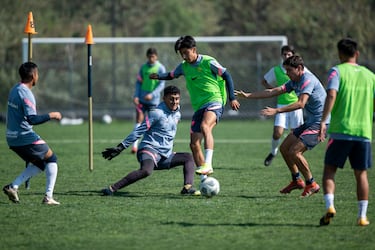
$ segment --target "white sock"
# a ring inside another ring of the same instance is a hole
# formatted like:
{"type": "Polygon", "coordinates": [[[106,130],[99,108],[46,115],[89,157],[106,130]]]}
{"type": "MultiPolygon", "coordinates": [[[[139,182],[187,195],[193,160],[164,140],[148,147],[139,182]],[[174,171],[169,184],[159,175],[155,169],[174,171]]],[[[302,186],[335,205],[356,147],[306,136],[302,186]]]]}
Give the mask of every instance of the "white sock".
{"type": "Polygon", "coordinates": [[[324,197],[326,208],[327,210],[330,207],[334,207],[334,194],[328,193],[329,194],[325,194],[324,197]]]}
{"type": "Polygon", "coordinates": [[[34,165],[30,163],[29,163],[27,167],[24,170],[12,183],[12,187],[16,189],[19,189],[17,188],[28,179],[42,172],[42,170],[34,165]]]}
{"type": "Polygon", "coordinates": [[[358,218],[366,218],[367,211],[368,205],[368,200],[361,200],[359,201],[358,202],[358,218]]]}
{"type": "Polygon", "coordinates": [[[49,162],[51,163],[47,163],[45,170],[46,178],[46,195],[49,197],[53,197],[53,193],[56,180],[58,171],[58,168],[57,163],[53,162],[49,162]]]}
{"type": "Polygon", "coordinates": [[[211,164],[212,166],[213,151],[213,149],[205,149],[205,163],[211,164]]]}
{"type": "Polygon", "coordinates": [[[272,146],[271,151],[271,152],[275,157],[278,151],[278,148],[280,140],[281,139],[274,140],[276,139],[272,139],[271,148],[272,146]]]}

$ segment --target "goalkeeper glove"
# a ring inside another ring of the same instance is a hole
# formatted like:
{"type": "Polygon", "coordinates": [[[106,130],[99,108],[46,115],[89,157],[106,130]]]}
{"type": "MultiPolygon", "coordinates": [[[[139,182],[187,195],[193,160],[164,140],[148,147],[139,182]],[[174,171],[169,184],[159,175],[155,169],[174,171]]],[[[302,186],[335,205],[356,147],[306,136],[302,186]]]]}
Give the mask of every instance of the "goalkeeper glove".
{"type": "Polygon", "coordinates": [[[103,158],[110,160],[119,155],[125,148],[123,144],[121,143],[114,147],[110,148],[106,148],[102,153],[103,158]]]}

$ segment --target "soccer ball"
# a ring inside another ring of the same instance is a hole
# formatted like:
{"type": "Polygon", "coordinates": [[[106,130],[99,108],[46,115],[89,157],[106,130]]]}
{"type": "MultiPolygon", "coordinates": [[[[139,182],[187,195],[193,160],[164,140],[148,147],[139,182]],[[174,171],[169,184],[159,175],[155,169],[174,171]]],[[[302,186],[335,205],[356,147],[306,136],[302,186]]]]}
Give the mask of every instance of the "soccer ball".
{"type": "Polygon", "coordinates": [[[106,115],[103,115],[102,119],[103,123],[108,124],[110,124],[112,121],[112,117],[108,114],[104,114],[106,115]]]}
{"type": "Polygon", "coordinates": [[[220,190],[220,185],[218,180],[213,177],[208,177],[201,181],[200,186],[200,191],[202,195],[209,198],[218,194],[220,190]]]}

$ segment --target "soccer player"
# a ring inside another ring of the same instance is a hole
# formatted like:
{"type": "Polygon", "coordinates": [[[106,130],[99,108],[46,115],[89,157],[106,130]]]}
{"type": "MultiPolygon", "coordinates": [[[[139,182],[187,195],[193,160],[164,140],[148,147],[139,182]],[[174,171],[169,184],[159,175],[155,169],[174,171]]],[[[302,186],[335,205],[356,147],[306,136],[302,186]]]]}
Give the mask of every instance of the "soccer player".
{"type": "MultiPolygon", "coordinates": [[[[281,86],[252,93],[246,93],[242,91],[235,91],[236,95],[246,98],[254,99],[274,97],[284,93],[294,91],[298,97],[297,101],[289,105],[277,108],[267,107],[261,111],[261,115],[270,116],[275,115],[279,113],[288,112],[299,109],[304,109],[306,117],[305,123],[295,129],[285,138],[280,147],[280,151],[292,175],[292,181],[284,188],[279,191],[285,195],[295,189],[304,189],[300,197],[307,197],[317,192],[321,189],[313,177],[307,161],[303,155],[304,152],[313,148],[319,143],[318,136],[318,130],[322,119],[323,107],[326,96],[326,91],[318,79],[310,72],[304,70],[304,64],[303,59],[299,56],[293,56],[286,59],[283,63],[290,80],[281,86]],[[300,171],[305,179],[305,183],[301,178],[300,171]]],[[[329,122],[329,118],[325,122],[329,122]]]]}
{"type": "Polygon", "coordinates": [[[37,114],[35,98],[31,90],[38,82],[38,68],[36,64],[32,62],[26,62],[21,65],[19,69],[19,74],[21,78],[21,82],[17,83],[11,90],[8,97],[7,114],[7,126],[6,137],[8,145],[16,154],[26,162],[26,167],[22,173],[11,183],[3,187],[3,191],[13,203],[19,203],[18,190],[20,185],[30,178],[44,171],[46,175],[46,188],[45,195],[42,201],[43,204],[52,205],[59,205],[60,203],[53,199],[53,193],[58,171],[57,157],[47,144],[38,134],[33,131],[33,125],[41,124],[52,119],[61,120],[62,117],[60,112],[51,112],[47,114],[39,115],[37,114]]]}
{"type": "Polygon", "coordinates": [[[179,52],[184,61],[177,66],[173,71],[162,74],[153,74],[149,77],[153,79],[170,80],[184,75],[186,80],[186,85],[190,95],[191,102],[194,112],[191,125],[190,146],[196,165],[199,166],[195,173],[202,175],[201,178],[213,173],[212,162],[214,147],[214,140],[212,130],[219,121],[222,115],[227,99],[227,93],[228,91],[231,108],[237,111],[240,105],[235,97],[232,78],[227,69],[222,66],[211,56],[199,54],[196,47],[196,40],[191,36],[187,35],[179,38],[175,43],[175,53],[179,52]],[[204,142],[205,155],[204,156],[201,147],[202,138],[204,142]]]}
{"type": "Polygon", "coordinates": [[[184,181],[184,185],[181,191],[182,195],[200,195],[200,192],[193,189],[194,173],[195,166],[193,158],[190,153],[180,152],[173,152],[173,141],[175,137],[177,129],[177,125],[181,117],[180,109],[179,105],[180,101],[180,90],[174,86],[169,86],[164,89],[163,101],[155,108],[151,109],[145,114],[145,118],[141,125],[133,130],[122,142],[115,147],[106,149],[102,152],[102,156],[106,159],[110,160],[120,154],[123,150],[127,148],[136,140],[143,136],[137,152],[137,157],[140,164],[140,169],[131,172],[127,175],[117,182],[102,190],[103,195],[111,195],[120,189],[123,188],[152,174],[153,170],[163,170],[172,168],[183,165],[184,181]]]}
{"type": "MultiPolygon", "coordinates": [[[[133,98],[133,102],[136,108],[136,120],[135,129],[140,125],[144,118],[144,113],[157,106],[160,102],[160,94],[164,88],[165,84],[165,81],[161,80],[150,79],[149,74],[156,73],[161,74],[166,72],[164,65],[158,61],[158,57],[157,50],[151,47],[152,48],[148,48],[146,52],[147,62],[142,65],[137,75],[136,85],[135,92],[133,98]]],[[[136,154],[138,147],[138,139],[133,144],[131,152],[136,154]]]]}
{"type": "MultiPolygon", "coordinates": [[[[269,166],[272,162],[273,159],[277,154],[281,136],[283,135],[285,129],[289,128],[292,130],[299,126],[303,124],[303,113],[302,109],[298,109],[290,112],[279,113],[275,115],[273,132],[270,152],[264,161],[264,166],[269,166]]],[[[290,80],[287,74],[285,69],[282,64],[280,64],[271,68],[264,76],[262,84],[265,88],[270,89],[276,86],[280,86],[289,80],[290,80]]],[[[281,94],[277,98],[277,109],[290,104],[295,102],[299,99],[294,92],[281,94]]],[[[291,56],[295,55],[295,51],[293,47],[289,45],[286,45],[281,47],[281,56],[284,61],[291,56]]]]}
{"type": "MultiPolygon", "coordinates": [[[[350,38],[344,38],[337,43],[338,55],[341,63],[331,68],[329,72],[327,90],[327,98],[325,102],[323,114],[323,120],[331,114],[331,121],[328,131],[330,137],[326,151],[324,163],[323,182],[324,197],[326,208],[326,214],[320,219],[320,225],[328,225],[331,219],[336,213],[334,205],[335,179],[335,175],[338,168],[343,168],[348,157],[353,170],[357,185],[356,185],[358,205],[358,210],[357,223],[361,226],[368,226],[369,222],[366,215],[368,206],[369,187],[367,171],[372,165],[371,146],[374,105],[375,83],[375,74],[365,67],[357,64],[359,53],[357,46],[357,42],[350,38]]],[[[326,124],[320,123],[320,139],[323,141],[327,129],[326,124]]]]}

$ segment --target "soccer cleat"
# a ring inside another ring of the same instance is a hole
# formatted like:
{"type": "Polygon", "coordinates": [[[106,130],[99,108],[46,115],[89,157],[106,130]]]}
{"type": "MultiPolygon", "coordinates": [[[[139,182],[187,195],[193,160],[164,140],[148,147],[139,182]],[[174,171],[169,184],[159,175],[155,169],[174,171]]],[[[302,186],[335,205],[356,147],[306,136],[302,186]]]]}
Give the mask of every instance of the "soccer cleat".
{"type": "Polygon", "coordinates": [[[320,219],[320,226],[325,226],[330,224],[331,219],[335,216],[336,212],[335,208],[332,206],[328,208],[325,215],[320,219]]]}
{"type": "Polygon", "coordinates": [[[181,195],[185,195],[200,196],[201,194],[202,193],[198,190],[195,190],[193,187],[187,188],[184,186],[180,193],[181,195]]]}
{"type": "Polygon", "coordinates": [[[115,193],[114,192],[111,187],[111,186],[108,187],[101,190],[102,194],[102,196],[111,196],[115,193]]]}
{"type": "Polygon", "coordinates": [[[213,173],[213,169],[211,164],[204,163],[204,164],[195,171],[196,174],[203,175],[209,175],[213,173]]]}
{"type": "Polygon", "coordinates": [[[19,203],[18,190],[12,187],[10,183],[9,185],[4,186],[3,188],[3,192],[8,196],[9,200],[10,200],[15,203],[19,203]]]}
{"type": "Polygon", "coordinates": [[[290,182],[290,184],[281,190],[280,189],[280,193],[287,194],[291,192],[292,190],[297,189],[301,189],[305,188],[305,184],[303,180],[299,178],[296,180],[294,180],[290,182]]]}
{"type": "Polygon", "coordinates": [[[49,205],[60,205],[60,202],[57,201],[52,198],[54,197],[49,197],[46,195],[45,195],[42,201],[42,204],[49,205]]]}
{"type": "Polygon", "coordinates": [[[301,198],[303,198],[308,197],[314,194],[319,192],[320,188],[320,186],[314,181],[312,184],[305,186],[303,193],[301,194],[301,198]]]}
{"type": "Polygon", "coordinates": [[[362,218],[358,218],[357,224],[360,226],[366,226],[370,224],[370,223],[366,217],[362,218]]]}
{"type": "Polygon", "coordinates": [[[264,161],[264,165],[267,166],[271,165],[272,161],[275,156],[271,153],[269,153],[269,154],[264,161]]]}

